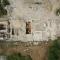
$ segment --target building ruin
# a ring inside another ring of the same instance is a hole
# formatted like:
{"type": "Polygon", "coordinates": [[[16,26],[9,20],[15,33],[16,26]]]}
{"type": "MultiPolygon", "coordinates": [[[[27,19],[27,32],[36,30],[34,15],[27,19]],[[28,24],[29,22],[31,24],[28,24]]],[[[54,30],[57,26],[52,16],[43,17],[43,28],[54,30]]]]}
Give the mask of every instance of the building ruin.
{"type": "MultiPolygon", "coordinates": [[[[22,20],[14,20],[16,21],[12,20],[14,21],[10,20],[0,20],[0,40],[14,41],[25,41],[23,42],[32,41],[49,41],[47,40],[52,39],[53,40],[59,36],[60,36],[59,32],[60,30],[60,24],[57,24],[60,22],[56,22],[55,20],[47,20],[47,22],[45,21],[42,22],[41,20],[41,23],[39,19],[38,21],[34,20],[26,22],[22,20]],[[15,23],[16,23],[16,24],[15,25],[15,23]]],[[[4,19],[5,19],[5,18],[4,17],[4,19]]]]}
{"type": "Polygon", "coordinates": [[[30,41],[48,41],[50,39],[54,40],[56,38],[59,36],[60,36],[60,23],[59,19],[60,21],[60,16],[56,16],[55,13],[55,11],[58,6],[59,8],[60,5],[58,5],[56,6],[56,4],[52,6],[53,2],[57,2],[55,1],[51,2],[51,5],[50,2],[47,0],[46,0],[47,2],[40,0],[42,1],[38,0],[38,2],[34,1],[36,0],[30,2],[28,1],[23,1],[25,0],[21,1],[23,0],[17,1],[18,0],[14,1],[10,0],[11,5],[9,6],[7,6],[8,16],[7,17],[9,18],[4,19],[6,18],[0,18],[0,40],[15,41],[21,41],[25,42],[30,41]],[[22,3],[21,4],[21,5],[18,4],[22,3]],[[44,4],[45,2],[45,6],[44,4]],[[55,9],[55,5],[56,7],[55,9]]]}

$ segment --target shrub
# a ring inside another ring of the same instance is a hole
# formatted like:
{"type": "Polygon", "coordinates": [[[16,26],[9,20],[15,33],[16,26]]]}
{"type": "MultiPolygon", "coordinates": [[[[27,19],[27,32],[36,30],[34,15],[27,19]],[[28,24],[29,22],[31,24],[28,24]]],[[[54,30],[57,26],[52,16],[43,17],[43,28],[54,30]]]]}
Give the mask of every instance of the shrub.
{"type": "Polygon", "coordinates": [[[60,14],[60,9],[59,7],[56,11],[56,15],[59,16],[60,14]]]}

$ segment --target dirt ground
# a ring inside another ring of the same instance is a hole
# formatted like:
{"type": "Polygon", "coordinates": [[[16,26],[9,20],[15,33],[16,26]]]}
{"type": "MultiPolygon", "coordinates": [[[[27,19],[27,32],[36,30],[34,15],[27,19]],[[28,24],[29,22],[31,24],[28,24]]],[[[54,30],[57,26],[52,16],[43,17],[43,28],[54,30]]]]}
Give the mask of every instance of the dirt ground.
{"type": "Polygon", "coordinates": [[[0,47],[0,53],[3,54],[1,53],[6,54],[8,54],[6,55],[13,53],[19,52],[23,54],[24,55],[25,54],[26,55],[30,55],[31,56],[33,60],[47,60],[48,45],[50,44],[46,43],[42,43],[41,45],[37,45],[36,47],[36,45],[32,46],[28,46],[20,45],[16,46],[18,45],[14,46],[8,46],[5,44],[7,46],[3,47],[0,47]]]}

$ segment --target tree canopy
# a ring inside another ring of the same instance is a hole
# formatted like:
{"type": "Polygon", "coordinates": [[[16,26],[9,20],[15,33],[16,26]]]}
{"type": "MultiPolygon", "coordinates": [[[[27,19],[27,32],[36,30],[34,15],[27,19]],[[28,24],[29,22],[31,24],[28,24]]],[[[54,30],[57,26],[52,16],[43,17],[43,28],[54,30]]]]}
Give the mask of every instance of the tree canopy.
{"type": "Polygon", "coordinates": [[[49,47],[48,56],[48,60],[60,60],[60,38],[57,38],[57,39],[53,41],[52,46],[49,47]]]}
{"type": "Polygon", "coordinates": [[[4,15],[7,15],[7,10],[5,8],[7,5],[11,5],[10,4],[8,0],[0,0],[0,17],[4,15]]]}

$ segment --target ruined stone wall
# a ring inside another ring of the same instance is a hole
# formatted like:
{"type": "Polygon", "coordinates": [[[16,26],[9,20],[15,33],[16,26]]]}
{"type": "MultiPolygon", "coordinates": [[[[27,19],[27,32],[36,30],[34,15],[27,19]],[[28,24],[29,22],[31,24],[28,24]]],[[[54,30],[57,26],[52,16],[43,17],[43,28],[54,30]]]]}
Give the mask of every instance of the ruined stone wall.
{"type": "Polygon", "coordinates": [[[12,37],[11,40],[16,41],[25,41],[23,42],[30,41],[46,41],[44,40],[48,41],[48,39],[51,39],[49,38],[54,39],[58,36],[60,36],[60,16],[56,16],[56,9],[59,8],[60,4],[60,2],[59,4],[60,0],[52,0],[54,1],[50,0],[25,0],[27,1],[23,0],[9,0],[11,5],[10,6],[8,10],[9,14],[8,15],[9,19],[11,22],[11,29],[14,28],[14,30],[15,34],[10,36],[12,37]],[[26,22],[31,22],[31,33],[30,34],[26,34],[26,22]]]}
{"type": "MultiPolygon", "coordinates": [[[[60,29],[59,25],[60,27],[59,22],[56,22],[56,20],[48,20],[44,21],[40,20],[34,20],[30,21],[31,23],[31,33],[30,34],[26,34],[26,22],[22,21],[24,20],[18,20],[20,21],[19,26],[17,24],[13,25],[15,24],[12,25],[14,29],[15,33],[16,34],[12,35],[12,40],[15,41],[25,41],[23,42],[32,41],[48,41],[48,39],[54,39],[59,35],[60,35],[59,33],[60,29]],[[17,34],[18,32],[18,36],[17,34]]],[[[13,23],[12,21],[11,24],[13,23]]]]}

